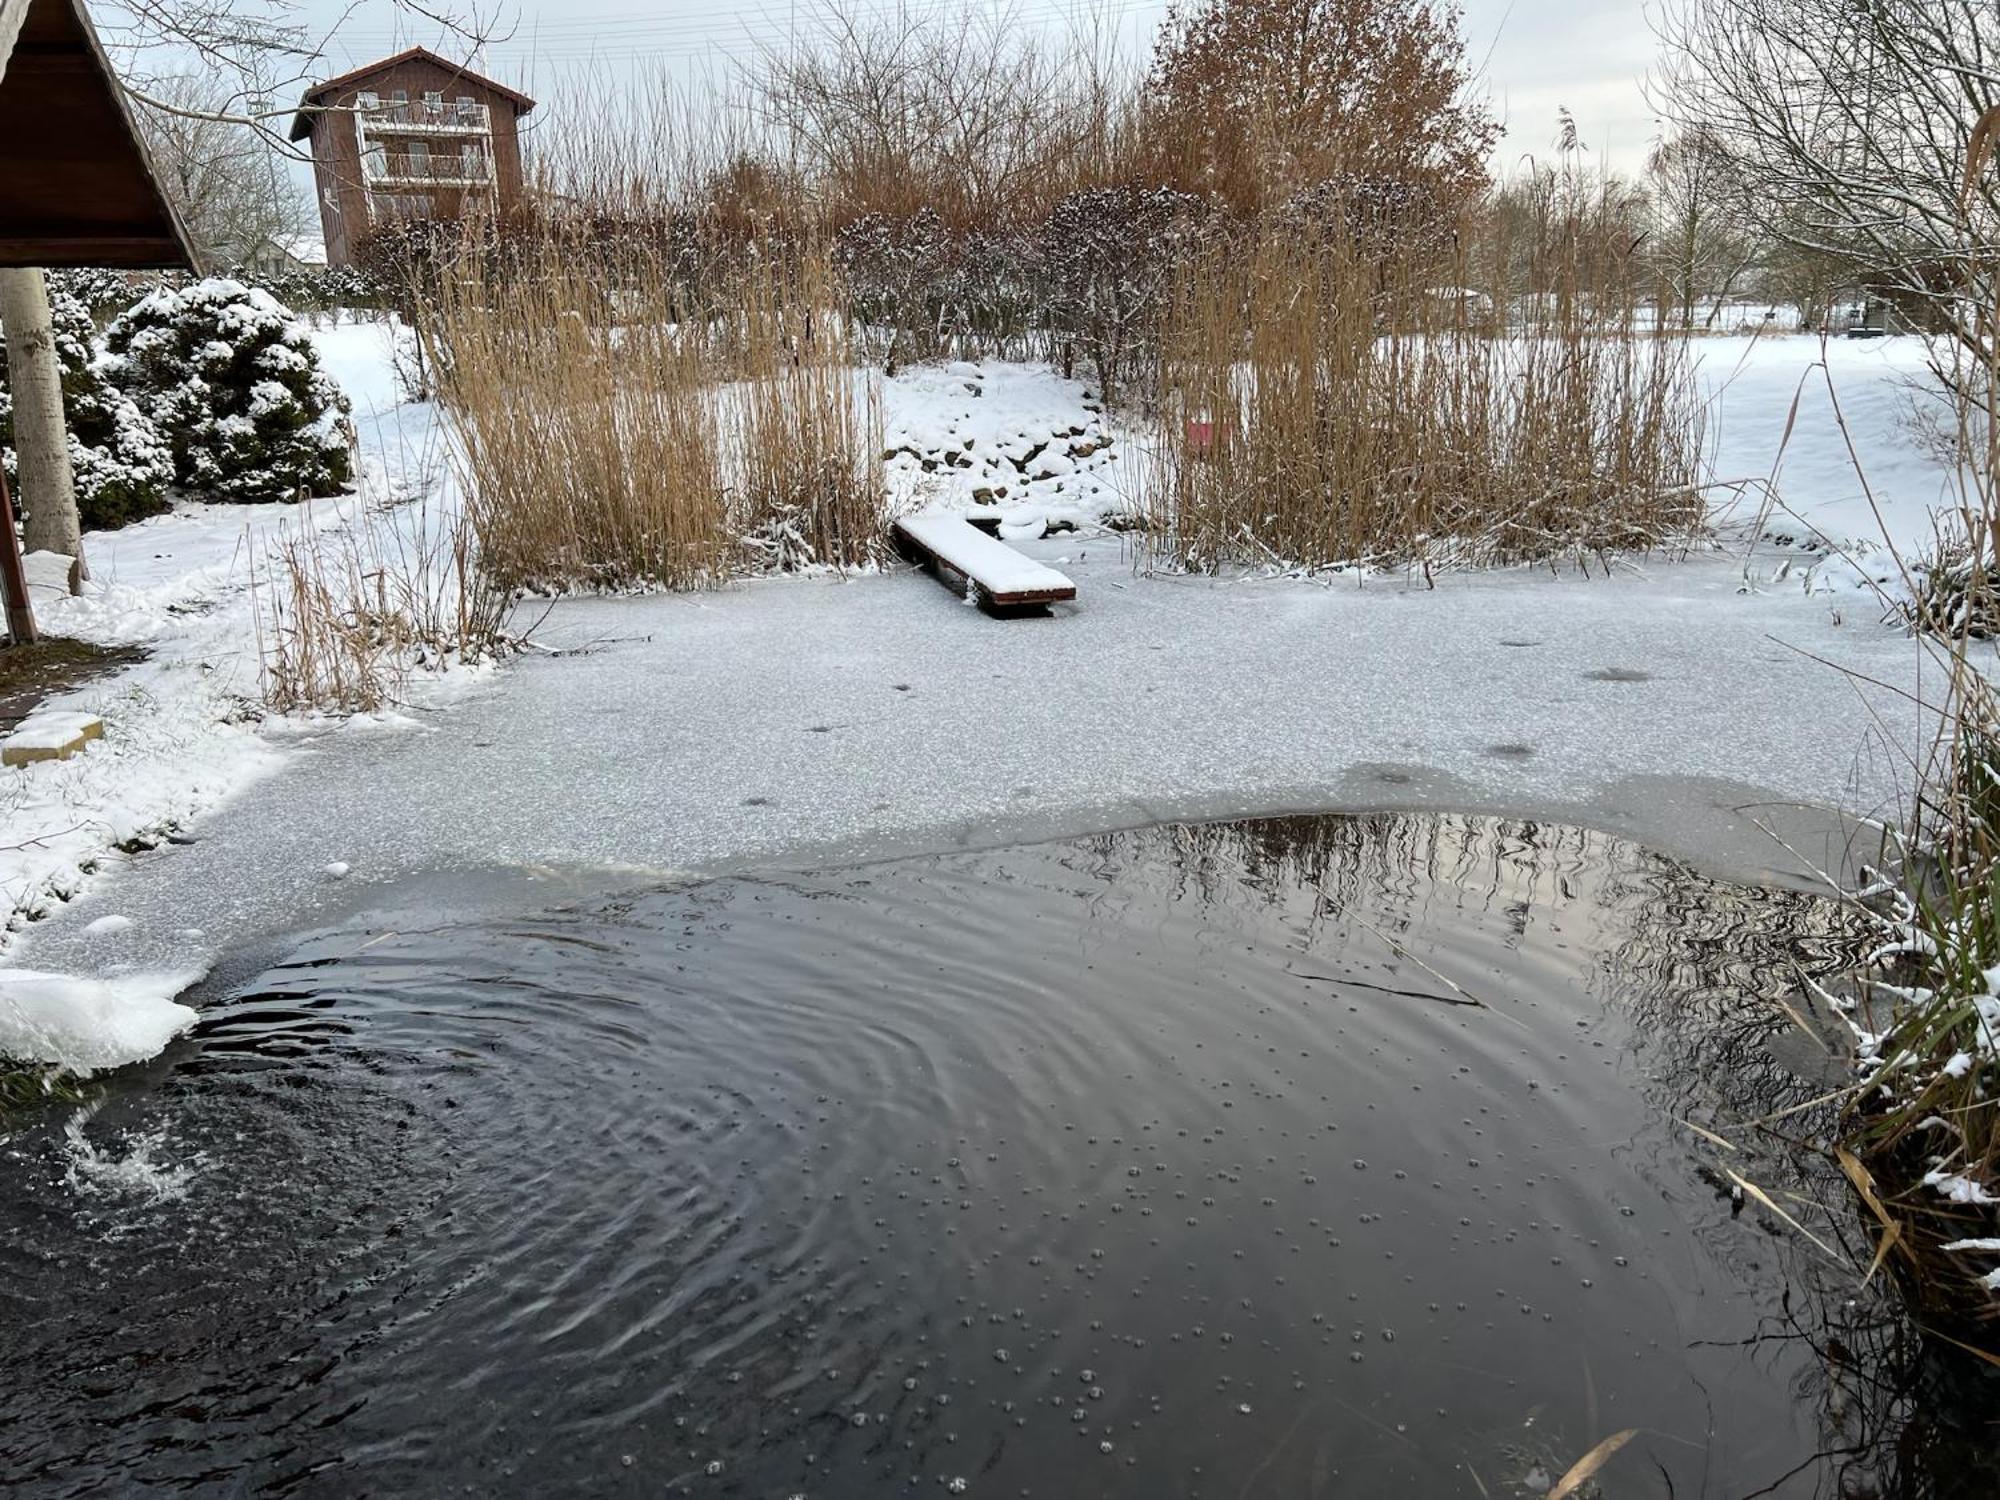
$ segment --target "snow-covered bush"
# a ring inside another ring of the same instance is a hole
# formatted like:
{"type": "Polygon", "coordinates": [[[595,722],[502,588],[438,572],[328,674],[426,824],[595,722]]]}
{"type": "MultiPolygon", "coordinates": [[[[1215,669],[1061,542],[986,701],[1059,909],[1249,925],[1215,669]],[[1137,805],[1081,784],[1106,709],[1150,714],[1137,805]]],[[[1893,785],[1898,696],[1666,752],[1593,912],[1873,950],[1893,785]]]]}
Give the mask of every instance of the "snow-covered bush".
{"type": "Polygon", "coordinates": [[[107,330],[105,367],[157,424],[171,448],[177,486],[196,498],[242,502],[271,502],[332,495],[351,479],[349,403],[324,370],[303,324],[269,294],[228,279],[209,279],[185,288],[156,290],[119,316],[107,330]]]}
{"type": "MultiPolygon", "coordinates": [[[[171,453],[155,425],[129,396],[110,381],[104,362],[94,351],[95,326],[85,302],[65,284],[51,281],[49,297],[80,521],[85,531],[114,528],[165,510],[174,473],[171,453]]],[[[0,447],[10,484],[17,484],[4,342],[0,342],[0,447]]]]}
{"type": "Polygon", "coordinates": [[[1107,404],[1147,353],[1180,253],[1194,243],[1208,206],[1201,198],[1170,189],[1123,186],[1079,191],[1058,201],[1044,226],[1042,264],[1051,316],[1058,330],[1093,362],[1107,404]]]}
{"type": "Polygon", "coordinates": [[[246,268],[233,273],[247,284],[266,291],[288,308],[305,314],[325,314],[348,309],[373,309],[385,306],[387,291],[370,272],[355,266],[310,266],[279,271],[256,272],[246,268]]]}
{"type": "MultiPolygon", "coordinates": [[[[85,308],[95,324],[102,324],[131,304],[135,296],[148,288],[135,282],[134,273],[103,268],[56,268],[45,273],[52,304],[59,291],[73,298],[85,308]]],[[[179,272],[159,272],[150,279],[156,284],[178,284],[179,272]]]]}
{"type": "Polygon", "coordinates": [[[884,371],[892,377],[903,360],[928,358],[937,354],[938,302],[954,248],[951,235],[936,211],[927,208],[908,216],[869,214],[842,227],[834,239],[834,263],[846,278],[852,304],[861,321],[892,330],[884,371]]]}

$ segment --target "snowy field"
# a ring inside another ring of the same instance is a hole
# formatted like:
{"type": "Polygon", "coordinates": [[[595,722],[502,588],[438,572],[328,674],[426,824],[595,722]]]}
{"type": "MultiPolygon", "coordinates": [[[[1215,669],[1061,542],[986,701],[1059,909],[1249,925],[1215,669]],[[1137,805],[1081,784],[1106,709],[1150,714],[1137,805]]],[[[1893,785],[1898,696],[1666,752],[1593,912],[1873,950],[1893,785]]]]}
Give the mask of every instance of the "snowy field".
{"type": "Polygon", "coordinates": [[[1935,545],[1938,512],[1955,512],[1962,499],[1956,476],[1926,440],[1924,430],[1947,416],[1928,373],[1924,342],[1906,337],[1862,341],[1795,336],[1705,339],[1694,343],[1705,396],[1716,479],[1747,482],[1736,499],[1718,490],[1716,521],[1725,536],[1747,545],[1764,578],[1782,572],[1800,586],[1828,592],[1876,585],[1901,592],[1899,570],[1889,545],[1912,561],[1935,545]]]}
{"type": "Polygon", "coordinates": [[[1611,579],[1528,571],[1447,576],[1433,592],[1403,580],[1191,579],[1139,575],[1121,538],[1092,524],[1133,484],[1145,442],[1052,372],[997,365],[916,368],[882,392],[892,492],[903,505],[1003,504],[1017,543],[1078,581],[1080,601],[1048,620],[992,621],[919,575],[763,580],[708,595],[573,600],[534,614],[537,649],[497,672],[418,686],[396,712],[343,722],[259,718],[255,577],[269,538],[311,526],[364,525],[412,495],[449,493],[448,469],[430,408],[399,403],[384,326],[348,323],[315,336],[353,402],[365,454],[359,495],[313,507],[193,508],[86,541],[95,580],[85,597],[42,602],[48,631],[149,648],[148,660],[55,703],[102,714],[107,738],[73,761],[9,771],[0,883],[8,909],[0,1048],[99,1065],[150,1052],[184,1016],[169,997],[232,946],[396,895],[405,878],[491,869],[597,884],[1066,834],[1169,817],[1340,808],[1426,807],[1548,814],[1624,832],[1747,876],[1798,868],[1758,827],[1792,803],[1850,819],[1895,814],[1925,729],[1906,697],[1924,686],[1923,650],[1883,618],[1875,581],[1896,588],[1876,509],[1900,545],[1930,539],[1933,511],[1955,502],[1949,473],[1906,428],[1923,353],[1916,341],[1700,340],[1717,478],[1757,482],[1717,493],[1719,548],[1689,560],[1639,559],[1611,579]],[[1862,461],[1858,472],[1833,414],[1836,397],[1862,461]]]}

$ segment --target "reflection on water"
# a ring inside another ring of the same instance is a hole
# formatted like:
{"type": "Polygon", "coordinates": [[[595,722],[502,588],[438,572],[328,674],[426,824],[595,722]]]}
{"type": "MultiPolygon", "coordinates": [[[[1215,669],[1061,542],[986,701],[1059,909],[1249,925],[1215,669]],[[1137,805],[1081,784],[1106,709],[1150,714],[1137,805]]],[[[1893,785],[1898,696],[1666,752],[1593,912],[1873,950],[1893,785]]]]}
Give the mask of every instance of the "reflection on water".
{"type": "Polygon", "coordinates": [[[52,1115],[0,1147],[0,1300],[12,1356],[0,1363],[0,1479],[24,1492],[80,1495],[147,1486],[304,1493],[1268,1495],[1530,1495],[1607,1433],[1640,1429],[1600,1479],[1606,1496],[1992,1494],[1977,1432],[1849,1262],[1866,1247],[1838,1182],[1802,1147],[1831,1066],[1794,1001],[1793,965],[1835,967],[1848,941],[1830,904],[1712,883],[1613,839],[1545,824],[1401,816],[1162,828],[1063,844],[637,894],[469,929],[425,930],[418,911],[315,937],[239,994],[217,998],[187,1043],[109,1086],[74,1133],[52,1115]],[[79,1144],[110,1163],[134,1140],[174,1195],[72,1190],[79,1144]],[[1732,1188],[1759,1185],[1825,1244],[1823,1252],[1732,1188]]]}

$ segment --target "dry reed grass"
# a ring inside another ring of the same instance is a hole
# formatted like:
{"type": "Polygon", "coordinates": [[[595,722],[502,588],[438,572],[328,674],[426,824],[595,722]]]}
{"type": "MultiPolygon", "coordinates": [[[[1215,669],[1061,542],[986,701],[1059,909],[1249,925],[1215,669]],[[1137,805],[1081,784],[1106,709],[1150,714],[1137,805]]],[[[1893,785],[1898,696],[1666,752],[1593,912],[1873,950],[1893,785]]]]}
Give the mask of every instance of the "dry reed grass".
{"type": "Polygon", "coordinates": [[[731,525],[755,563],[787,569],[821,564],[844,568],[872,566],[886,560],[881,412],[875,387],[858,381],[843,294],[824,255],[814,252],[787,266],[760,261],[742,280],[743,376],[726,393],[730,411],[732,482],[731,525]]]}
{"type": "MultiPolygon", "coordinates": [[[[727,574],[729,555],[720,445],[706,388],[704,351],[653,297],[626,298],[615,319],[605,279],[587,259],[572,257],[560,238],[528,246],[525,265],[502,271],[469,250],[446,262],[420,326],[438,372],[442,407],[456,438],[467,502],[486,571],[505,589],[549,592],[578,587],[617,588],[648,582],[683,589],[713,584],[727,574]]],[[[627,265],[634,281],[657,287],[643,265],[627,265]]]]}
{"type": "Polygon", "coordinates": [[[463,513],[441,513],[426,501],[364,516],[345,526],[282,537],[260,559],[261,578],[253,574],[262,697],[277,712],[371,713],[388,705],[412,672],[483,662],[507,650],[508,599],[479,566],[471,523],[463,513]]]}
{"type": "Polygon", "coordinates": [[[1418,254],[1390,264],[1357,255],[1348,241],[1286,226],[1265,226],[1246,249],[1218,247],[1190,265],[1163,321],[1160,384],[1168,425],[1149,485],[1150,557],[1159,565],[1204,571],[1235,564],[1298,567],[1401,564],[1441,567],[1540,560],[1648,548],[1693,534],[1704,516],[1697,483],[1703,428],[1689,363],[1680,344],[1643,337],[1632,300],[1574,289],[1520,308],[1499,279],[1483,292],[1468,256],[1443,263],[1418,254]]]}
{"type": "MultiPolygon", "coordinates": [[[[1856,983],[1865,1076],[1847,1106],[1834,1152],[1880,1231],[1874,1267],[1887,1266],[1925,1331],[1991,1365],[2000,1365],[2000,1274],[1992,1248],[2000,1221],[2000,1096],[1994,1089],[2000,1058],[2000,701],[1992,672],[1996,574],[2000,574],[2000,429],[1991,394],[2000,388],[2000,297],[1973,256],[1968,258],[1967,288],[1987,287],[1975,354],[1961,347],[1951,377],[1962,490],[1955,526],[1942,532],[1929,566],[1898,556],[1908,601],[1894,601],[1940,668],[1943,687],[1930,705],[1941,727],[1928,759],[1918,766],[1914,801],[1884,854],[1890,874],[1862,897],[1884,905],[1889,938],[1856,983]]],[[[1988,166],[1977,134],[1965,164],[1969,183],[1988,166]]]]}
{"type": "Polygon", "coordinates": [[[866,566],[882,557],[880,413],[853,370],[841,291],[825,253],[813,247],[754,246],[715,294],[694,306],[668,248],[639,236],[612,247],[585,245],[571,226],[559,224],[512,247],[503,262],[470,248],[444,265],[425,323],[446,416],[455,434],[483,564],[509,590],[713,586],[740,572],[813,565],[866,566]]]}

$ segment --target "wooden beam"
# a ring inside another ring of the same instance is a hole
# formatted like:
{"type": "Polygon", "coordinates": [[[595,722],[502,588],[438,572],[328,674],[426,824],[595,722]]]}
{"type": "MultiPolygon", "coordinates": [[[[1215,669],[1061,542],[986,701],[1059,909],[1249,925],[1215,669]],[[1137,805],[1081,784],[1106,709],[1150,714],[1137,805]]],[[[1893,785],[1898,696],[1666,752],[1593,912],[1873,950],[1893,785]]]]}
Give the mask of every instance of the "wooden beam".
{"type": "Polygon", "coordinates": [[[34,644],[38,638],[14,516],[13,504],[5,478],[4,467],[0,467],[0,598],[4,598],[5,621],[12,643],[17,646],[34,644]]]}
{"type": "Polygon", "coordinates": [[[158,237],[121,237],[101,235],[72,236],[40,235],[0,237],[0,266],[49,266],[82,265],[134,270],[183,268],[187,260],[178,242],[158,237]]]}

